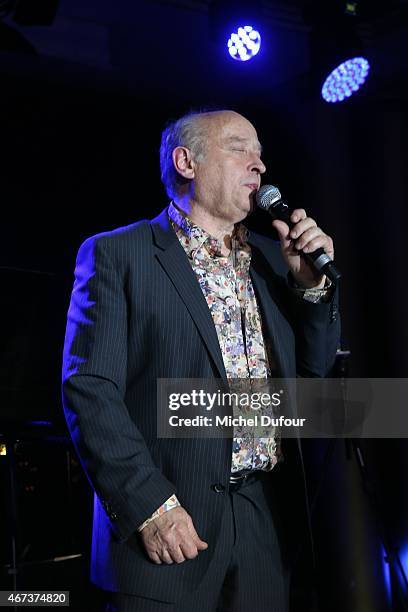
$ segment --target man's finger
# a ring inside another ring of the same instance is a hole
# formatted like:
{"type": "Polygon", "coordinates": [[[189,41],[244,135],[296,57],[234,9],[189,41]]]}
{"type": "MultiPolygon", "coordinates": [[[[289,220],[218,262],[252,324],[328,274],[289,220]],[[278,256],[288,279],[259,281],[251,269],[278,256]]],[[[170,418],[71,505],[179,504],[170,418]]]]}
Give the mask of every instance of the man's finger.
{"type": "Polygon", "coordinates": [[[287,224],[284,222],[280,220],[273,220],[272,225],[277,231],[279,235],[280,240],[289,242],[290,240],[289,232],[289,228],[287,224]]]}
{"type": "Polygon", "coordinates": [[[305,210],[303,209],[295,209],[292,213],[290,218],[293,223],[295,223],[301,220],[306,218],[307,215],[305,210]]]}
{"type": "Polygon", "coordinates": [[[200,538],[196,532],[193,538],[194,539],[194,543],[200,551],[201,550],[205,550],[207,547],[208,549],[208,543],[200,539],[200,538]]]}
{"type": "Polygon", "coordinates": [[[150,559],[157,564],[162,564],[162,561],[159,556],[157,552],[150,552],[149,555],[150,559]]]}
{"type": "Polygon", "coordinates": [[[206,541],[201,540],[197,533],[193,524],[192,521],[191,522],[188,526],[189,531],[191,536],[192,536],[194,543],[197,547],[200,550],[204,550],[208,547],[208,543],[204,542],[206,541]]]}
{"type": "Polygon", "coordinates": [[[174,548],[169,550],[169,553],[173,561],[177,563],[181,563],[185,561],[186,560],[184,555],[180,547],[181,546],[178,546],[174,548]]]}
{"type": "Polygon", "coordinates": [[[331,254],[331,244],[329,240],[328,240],[326,236],[318,236],[307,243],[303,248],[303,252],[307,253],[309,252],[313,252],[319,248],[323,248],[326,252],[326,253],[331,254]]]}
{"type": "Polygon", "coordinates": [[[181,550],[184,556],[188,559],[193,559],[197,557],[198,555],[198,550],[196,544],[192,542],[183,541],[180,545],[181,550]]]}
{"type": "Polygon", "coordinates": [[[317,226],[316,222],[311,218],[305,218],[294,225],[291,229],[290,234],[291,238],[298,238],[312,228],[316,228],[317,226]]]}
{"type": "Polygon", "coordinates": [[[173,560],[169,553],[167,549],[164,549],[161,553],[161,559],[167,564],[172,564],[173,562],[173,560]]]}
{"type": "Polygon", "coordinates": [[[322,237],[326,240],[326,236],[318,226],[314,226],[302,233],[299,239],[295,243],[296,249],[301,249],[305,246],[312,240],[318,237],[322,237]]]}

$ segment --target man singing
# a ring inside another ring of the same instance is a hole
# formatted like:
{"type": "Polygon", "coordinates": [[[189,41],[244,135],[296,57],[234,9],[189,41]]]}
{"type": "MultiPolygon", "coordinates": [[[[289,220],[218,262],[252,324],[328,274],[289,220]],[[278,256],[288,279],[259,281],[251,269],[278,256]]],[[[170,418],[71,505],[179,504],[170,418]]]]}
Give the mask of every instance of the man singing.
{"type": "Polygon", "coordinates": [[[324,377],[332,367],[339,338],[336,290],[300,254],[322,247],[333,259],[333,242],[302,209],[293,210],[291,230],[283,221],[273,221],[281,243],[247,230],[242,222],[255,207],[255,198],[265,166],[261,159],[261,146],[254,126],[240,114],[229,110],[185,115],[163,131],[160,155],[162,179],[171,202],[158,217],[89,238],[79,249],[64,350],[63,399],[65,413],[74,444],[95,493],[91,580],[106,592],[107,609],[133,612],[250,611],[288,612],[291,570],[301,555],[313,563],[303,461],[298,441],[240,436],[238,431],[230,438],[159,439],[157,435],[156,388],[157,378],[267,379],[271,377],[324,377]]]}

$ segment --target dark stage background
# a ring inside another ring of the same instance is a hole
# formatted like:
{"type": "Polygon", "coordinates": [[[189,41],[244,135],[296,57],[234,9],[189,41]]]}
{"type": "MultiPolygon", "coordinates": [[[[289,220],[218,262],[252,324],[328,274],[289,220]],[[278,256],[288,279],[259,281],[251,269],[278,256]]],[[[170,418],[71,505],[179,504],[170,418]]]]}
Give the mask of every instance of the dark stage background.
{"type": "MultiPolygon", "coordinates": [[[[222,53],[208,33],[206,2],[142,2],[120,8],[62,2],[52,27],[17,28],[34,49],[23,53],[21,40],[12,42],[0,29],[1,125],[1,221],[0,264],[2,307],[0,372],[1,432],[9,447],[14,449],[18,527],[18,558],[24,564],[18,574],[18,588],[70,588],[79,606],[81,597],[95,601],[96,595],[86,581],[92,506],[90,490],[66,436],[59,393],[60,363],[66,315],[77,249],[87,236],[157,215],[168,202],[160,181],[158,154],[161,131],[166,121],[196,107],[233,108],[253,121],[264,147],[267,172],[262,181],[276,184],[292,206],[303,206],[336,241],[336,261],[343,274],[342,289],[343,347],[352,350],[348,374],[355,377],[406,377],[408,361],[406,242],[408,219],[408,122],[406,56],[406,14],[402,2],[398,12],[380,14],[364,23],[373,57],[377,59],[365,90],[344,104],[326,105],[308,75],[310,65],[307,50],[309,31],[292,18],[302,10],[302,2],[268,3],[271,34],[259,62],[238,67],[222,53]],[[47,559],[79,553],[81,557],[55,563],[47,559]]],[[[316,506],[315,529],[322,584],[322,610],[386,611],[402,609],[392,595],[373,513],[365,496],[355,460],[342,441],[337,441],[316,506]]],[[[407,441],[403,440],[365,441],[367,460],[389,531],[408,571],[407,441]]],[[[12,588],[10,535],[13,530],[9,463],[1,456],[3,509],[8,522],[3,521],[2,588],[12,588]]],[[[326,444],[314,443],[307,447],[312,489],[321,477],[326,444]]],[[[248,222],[259,231],[270,232],[270,220],[259,211],[248,222]]]]}

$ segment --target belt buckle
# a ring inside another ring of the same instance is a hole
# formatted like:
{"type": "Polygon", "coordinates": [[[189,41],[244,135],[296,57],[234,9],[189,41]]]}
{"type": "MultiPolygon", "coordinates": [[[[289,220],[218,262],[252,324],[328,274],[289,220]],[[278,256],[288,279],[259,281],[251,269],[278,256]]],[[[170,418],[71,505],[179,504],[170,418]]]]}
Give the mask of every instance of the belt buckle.
{"type": "Polygon", "coordinates": [[[237,484],[243,482],[247,479],[248,475],[249,474],[245,474],[237,476],[231,475],[230,478],[230,484],[237,484]]]}

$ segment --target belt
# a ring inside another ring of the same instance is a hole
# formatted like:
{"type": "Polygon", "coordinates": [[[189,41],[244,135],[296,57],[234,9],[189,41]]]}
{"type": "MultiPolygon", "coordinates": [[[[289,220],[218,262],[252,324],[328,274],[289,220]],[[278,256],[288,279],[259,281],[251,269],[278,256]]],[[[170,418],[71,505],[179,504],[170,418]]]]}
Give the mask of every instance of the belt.
{"type": "Polygon", "coordinates": [[[259,479],[264,472],[261,470],[254,470],[252,471],[231,473],[229,482],[230,486],[230,489],[236,490],[241,487],[245,483],[254,481],[259,479]]]}

